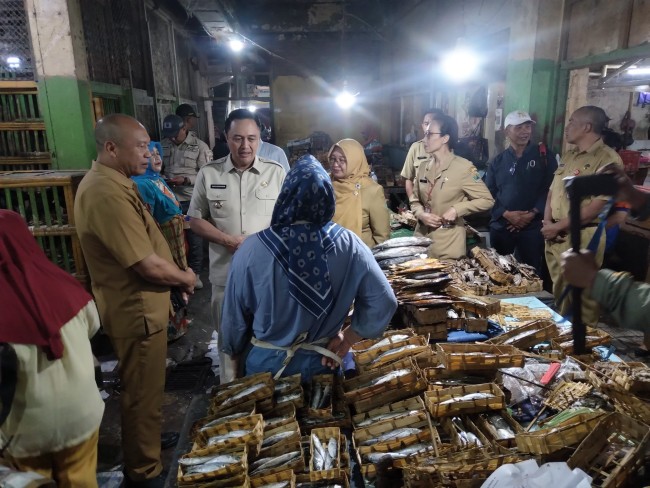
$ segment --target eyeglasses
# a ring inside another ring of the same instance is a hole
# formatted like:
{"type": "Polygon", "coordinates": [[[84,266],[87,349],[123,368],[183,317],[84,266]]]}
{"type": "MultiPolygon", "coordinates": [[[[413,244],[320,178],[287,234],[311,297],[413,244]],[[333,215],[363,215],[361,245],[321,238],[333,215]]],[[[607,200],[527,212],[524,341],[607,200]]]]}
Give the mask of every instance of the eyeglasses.
{"type": "Polygon", "coordinates": [[[344,164],[348,163],[347,162],[346,158],[337,158],[333,157],[329,158],[329,164],[334,164],[336,163],[340,165],[344,164]]]}
{"type": "Polygon", "coordinates": [[[424,135],[427,139],[428,138],[432,135],[442,135],[442,133],[438,132],[434,132],[426,131],[424,135]]]}

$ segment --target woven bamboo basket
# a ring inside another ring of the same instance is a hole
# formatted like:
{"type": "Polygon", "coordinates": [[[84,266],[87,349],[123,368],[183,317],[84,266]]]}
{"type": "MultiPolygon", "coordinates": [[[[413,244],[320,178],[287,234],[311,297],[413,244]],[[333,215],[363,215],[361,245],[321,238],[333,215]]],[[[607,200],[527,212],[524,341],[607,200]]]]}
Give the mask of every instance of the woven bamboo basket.
{"type": "MultiPolygon", "coordinates": [[[[354,354],[366,351],[373,346],[384,339],[389,338],[390,340],[390,344],[396,344],[400,342],[405,339],[397,339],[392,336],[404,336],[410,337],[415,335],[415,332],[411,329],[400,329],[398,330],[391,330],[385,331],[382,337],[378,339],[366,339],[353,344],[350,351],[354,354]]],[[[387,350],[393,347],[389,345],[387,350]]]]}
{"type": "Polygon", "coordinates": [[[495,382],[497,370],[480,370],[472,371],[472,375],[458,371],[449,371],[445,368],[441,366],[436,367],[428,367],[422,369],[423,375],[428,384],[427,390],[438,390],[462,384],[478,384],[495,382]]]}
{"type": "Polygon", "coordinates": [[[491,315],[498,314],[501,309],[500,300],[483,296],[479,297],[461,296],[456,297],[459,299],[454,303],[454,308],[463,310],[467,312],[472,313],[481,318],[486,318],[491,315]]]}
{"type": "Polygon", "coordinates": [[[443,323],[428,325],[414,325],[413,328],[418,335],[428,336],[430,341],[446,341],[448,333],[447,325],[446,322],[441,322],[443,323]]]}
{"type": "Polygon", "coordinates": [[[313,375],[311,382],[311,387],[309,390],[309,397],[307,400],[308,415],[311,417],[321,417],[328,418],[332,417],[335,378],[333,374],[313,375]],[[320,388],[321,394],[327,393],[325,403],[322,407],[318,408],[315,407],[314,402],[317,398],[312,398],[316,388],[320,388]],[[328,392],[323,389],[328,388],[328,392]]]}
{"type": "Polygon", "coordinates": [[[274,382],[270,373],[259,373],[233,382],[218,386],[214,391],[214,395],[211,401],[210,411],[212,415],[223,414],[227,411],[231,411],[233,407],[238,406],[248,409],[248,403],[252,401],[259,402],[257,406],[260,411],[273,405],[274,382]],[[248,390],[256,385],[262,385],[257,389],[241,397],[248,390]],[[270,399],[270,403],[266,402],[270,399]]]}
{"type": "Polygon", "coordinates": [[[432,348],[428,343],[428,338],[426,338],[427,343],[422,345],[409,345],[410,349],[399,351],[399,349],[386,352],[383,356],[379,357],[379,355],[372,363],[365,365],[356,364],[359,374],[363,374],[405,359],[412,358],[422,358],[435,355],[432,348]]]}
{"type": "Polygon", "coordinates": [[[311,480],[310,473],[296,473],[296,484],[316,488],[321,488],[331,486],[339,486],[342,488],[350,488],[349,480],[347,474],[341,469],[341,477],[337,479],[333,479],[323,480],[319,483],[311,480]]]}
{"type": "Polygon", "coordinates": [[[646,402],[640,399],[631,393],[616,385],[604,384],[601,388],[602,393],[606,394],[614,404],[617,411],[628,415],[636,420],[650,426],[650,405],[646,402]]]}
{"type": "Polygon", "coordinates": [[[630,362],[625,364],[617,364],[617,366],[612,373],[612,382],[622,387],[622,388],[635,394],[644,394],[650,391],[650,369],[645,363],[639,362],[630,362]]]}
{"type": "Polygon", "coordinates": [[[294,420],[293,422],[281,425],[263,432],[263,438],[260,450],[257,456],[258,458],[269,457],[273,452],[277,451],[276,447],[290,444],[295,441],[300,439],[300,427],[297,421],[294,420]],[[287,432],[288,437],[284,438],[280,441],[273,444],[265,443],[269,438],[277,434],[282,434],[287,432]]]}
{"type": "Polygon", "coordinates": [[[359,414],[373,409],[388,402],[396,402],[420,393],[426,389],[426,381],[422,378],[420,370],[418,368],[407,375],[377,386],[366,389],[364,390],[372,390],[371,394],[358,397],[358,399],[351,401],[351,405],[354,409],[354,413],[359,414]]]}
{"type": "Polygon", "coordinates": [[[599,423],[604,412],[597,411],[593,413],[582,413],[571,418],[552,428],[545,428],[532,432],[527,432],[516,434],[516,444],[518,452],[540,455],[551,454],[567,447],[575,446],[581,442],[595,427],[599,423]]]}
{"type": "Polygon", "coordinates": [[[300,439],[293,438],[293,440],[274,446],[265,450],[265,457],[255,456],[254,460],[249,463],[249,476],[256,477],[265,476],[277,473],[289,469],[296,473],[303,471],[306,468],[305,461],[300,439]],[[278,457],[293,452],[300,452],[300,456],[287,463],[260,471],[256,471],[260,467],[255,467],[255,463],[263,459],[278,457]]]}
{"type": "Polygon", "coordinates": [[[590,383],[578,382],[564,381],[557,385],[544,401],[544,404],[556,410],[562,410],[566,409],[576,401],[590,393],[593,388],[590,383]]]}
{"type": "Polygon", "coordinates": [[[469,317],[465,319],[464,328],[468,332],[486,332],[488,329],[488,320],[485,318],[477,318],[469,317]]]}
{"type": "MultiPolygon", "coordinates": [[[[190,439],[195,440],[200,430],[206,425],[210,423],[215,421],[219,421],[219,424],[225,423],[231,420],[236,420],[233,418],[229,418],[228,419],[229,415],[222,416],[223,415],[214,415],[205,417],[198,420],[193,424],[190,430],[190,439]]],[[[250,412],[245,410],[231,415],[236,415],[238,419],[251,415],[255,414],[254,406],[250,412]]]]}
{"type": "Polygon", "coordinates": [[[310,437],[310,459],[309,468],[311,481],[338,479],[342,477],[343,471],[341,468],[341,444],[340,446],[341,436],[340,429],[332,427],[320,428],[312,429],[310,437]],[[316,436],[326,450],[330,439],[336,439],[336,454],[333,460],[333,467],[330,469],[317,470],[314,463],[315,456],[314,436],[316,436]]]}
{"type": "Polygon", "coordinates": [[[403,305],[405,312],[408,326],[438,324],[436,323],[445,322],[447,317],[447,305],[445,304],[439,306],[425,307],[421,307],[415,304],[407,304],[403,305]]]}
{"type": "Polygon", "coordinates": [[[352,352],[356,367],[368,367],[381,356],[393,350],[396,350],[402,347],[410,345],[419,346],[424,346],[428,345],[428,337],[415,335],[395,343],[391,343],[380,347],[359,352],[352,352]]]}
{"type": "Polygon", "coordinates": [[[510,345],[519,349],[525,350],[535,345],[550,340],[560,334],[554,321],[550,320],[536,320],[525,325],[518,327],[493,338],[490,339],[485,343],[496,344],[510,345]]]}
{"type": "Polygon", "coordinates": [[[450,371],[461,371],[476,370],[497,369],[511,367],[522,367],[524,363],[524,359],[523,352],[512,346],[484,344],[455,344],[448,343],[444,344],[437,344],[438,354],[442,364],[450,371]]]}
{"type": "Polygon", "coordinates": [[[479,413],[491,410],[500,410],[505,408],[505,398],[503,393],[495,383],[486,383],[477,385],[464,385],[425,392],[425,403],[429,411],[433,417],[438,417],[474,413],[479,413]],[[474,393],[485,393],[493,395],[493,397],[472,399],[461,401],[455,401],[448,403],[443,402],[474,393]]]}
{"type": "Polygon", "coordinates": [[[275,405],[274,409],[283,406],[289,405],[293,405],[296,410],[302,408],[305,404],[305,397],[303,388],[300,384],[289,391],[284,391],[279,394],[274,394],[275,405]]]}
{"type": "Polygon", "coordinates": [[[349,471],[350,465],[351,467],[350,460],[350,454],[349,449],[350,451],[348,440],[346,436],[341,433],[339,442],[340,448],[341,446],[340,453],[340,469],[349,471]]]}
{"type": "MultiPolygon", "coordinates": [[[[373,479],[376,475],[376,465],[368,460],[367,456],[379,452],[383,454],[387,452],[385,449],[379,450],[373,450],[373,446],[364,447],[355,450],[357,463],[360,467],[361,473],[365,479],[373,479]]],[[[429,446],[426,455],[434,451],[433,445],[435,441],[433,438],[426,439],[426,433],[419,436],[412,436],[403,439],[403,441],[395,450],[411,447],[420,444],[429,446]],[[418,440],[422,437],[422,441],[418,440]]],[[[410,459],[418,458],[418,454],[423,455],[424,451],[417,451],[408,457],[393,459],[391,464],[387,468],[389,472],[395,469],[400,469],[406,466],[410,459]]]]}
{"type": "Polygon", "coordinates": [[[259,488],[274,483],[287,483],[285,488],[295,488],[296,484],[296,476],[293,470],[284,470],[279,472],[267,475],[250,478],[251,488],[259,488]]]}
{"type": "MultiPolygon", "coordinates": [[[[585,347],[588,349],[598,346],[610,344],[612,339],[610,335],[602,330],[588,327],[586,329],[586,336],[585,347]]],[[[551,342],[552,347],[563,351],[567,355],[572,355],[574,351],[572,334],[565,334],[555,337],[551,342]]]]}
{"type": "Polygon", "coordinates": [[[508,449],[516,448],[516,435],[524,432],[523,427],[508,413],[507,409],[492,413],[498,415],[503,418],[508,425],[513,431],[515,435],[509,438],[497,438],[494,430],[491,426],[488,421],[489,414],[479,414],[476,418],[476,425],[482,431],[492,444],[497,444],[502,447],[508,449]]]}
{"type": "Polygon", "coordinates": [[[178,487],[189,488],[251,488],[250,480],[247,474],[243,474],[221,479],[215,479],[210,481],[186,484],[188,483],[178,483],[178,487]]]}
{"type": "Polygon", "coordinates": [[[296,420],[296,409],[294,403],[287,403],[276,407],[266,414],[264,416],[264,427],[265,431],[273,429],[292,422],[296,420]]]}
{"type": "Polygon", "coordinates": [[[603,418],[595,428],[583,441],[569,459],[568,463],[571,469],[580,468],[593,478],[593,486],[606,487],[620,487],[625,486],[630,476],[637,471],[643,465],[645,452],[650,440],[650,430],[647,425],[641,423],[626,415],[619,413],[612,413],[603,418]],[[627,448],[623,455],[610,460],[607,465],[603,465],[603,458],[602,453],[606,451],[607,446],[622,445],[627,448]]]}
{"type": "Polygon", "coordinates": [[[199,455],[207,455],[226,450],[243,449],[243,445],[247,445],[249,453],[254,454],[259,452],[263,436],[263,419],[261,414],[256,414],[250,416],[228,422],[224,424],[213,427],[199,433],[194,443],[192,450],[199,455]],[[227,434],[237,430],[246,430],[250,432],[238,437],[225,439],[221,442],[211,445],[207,445],[211,437],[227,434]]]}
{"type": "Polygon", "coordinates": [[[474,246],[471,251],[471,255],[478,261],[488,274],[493,281],[502,285],[508,285],[513,282],[514,276],[501,270],[487,254],[485,250],[474,246]]]}
{"type": "Polygon", "coordinates": [[[389,389],[385,386],[388,382],[394,387],[398,386],[398,380],[404,376],[376,385],[371,385],[372,382],[379,379],[388,374],[405,369],[411,371],[406,376],[407,383],[422,376],[421,371],[411,358],[406,358],[405,360],[390,364],[368,372],[347,380],[343,380],[343,389],[345,401],[348,403],[363,399],[370,398],[389,389]]]}
{"type": "MultiPolygon", "coordinates": [[[[226,479],[241,475],[245,475],[248,468],[248,450],[246,444],[240,446],[239,450],[228,451],[229,454],[239,458],[239,462],[224,467],[207,473],[185,474],[186,468],[180,464],[178,467],[177,481],[179,486],[184,485],[189,485],[203,483],[218,478],[226,479]]],[[[181,457],[181,459],[186,459],[208,455],[193,451],[181,457]]],[[[224,452],[220,451],[219,452],[209,453],[215,455],[224,454],[224,452]]]]}
{"type": "MultiPolygon", "coordinates": [[[[411,414],[397,418],[380,421],[369,426],[355,430],[352,437],[355,446],[359,449],[363,449],[365,442],[378,437],[384,434],[403,428],[410,428],[429,429],[429,421],[425,410],[418,410],[411,414]]],[[[396,439],[373,444],[367,447],[381,447],[381,449],[375,449],[371,452],[381,452],[384,450],[389,451],[401,445],[402,439],[396,439]]]]}
{"type": "MultiPolygon", "coordinates": [[[[355,428],[359,429],[359,423],[370,420],[382,415],[394,412],[407,413],[411,411],[425,410],[425,406],[423,400],[419,397],[412,397],[407,399],[378,407],[367,412],[356,415],[351,418],[355,428]]],[[[382,422],[379,419],[375,422],[382,422]]]]}

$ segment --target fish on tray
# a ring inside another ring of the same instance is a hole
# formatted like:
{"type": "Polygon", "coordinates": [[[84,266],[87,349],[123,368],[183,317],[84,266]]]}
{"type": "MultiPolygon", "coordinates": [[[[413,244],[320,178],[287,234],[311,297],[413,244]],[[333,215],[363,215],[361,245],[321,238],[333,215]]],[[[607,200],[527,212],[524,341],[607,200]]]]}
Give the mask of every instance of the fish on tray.
{"type": "Polygon", "coordinates": [[[253,476],[269,469],[284,465],[296,460],[302,456],[301,451],[294,451],[279,456],[263,458],[255,461],[250,467],[250,475],[253,476]]]}
{"type": "Polygon", "coordinates": [[[240,462],[240,458],[230,455],[207,455],[209,456],[189,457],[179,458],[178,463],[182,466],[188,467],[211,463],[223,463],[223,466],[240,462]]]}
{"type": "Polygon", "coordinates": [[[267,385],[264,383],[256,383],[242,390],[231,397],[226,398],[221,405],[227,405],[244,398],[259,390],[267,385]]]}
{"type": "Polygon", "coordinates": [[[387,456],[394,460],[396,459],[400,459],[420,453],[424,453],[433,449],[433,445],[429,444],[419,443],[391,452],[374,452],[365,456],[368,461],[372,463],[378,463],[383,457],[387,456]]]}
{"type": "Polygon", "coordinates": [[[495,398],[494,394],[482,392],[474,392],[476,393],[471,393],[460,397],[456,397],[443,401],[438,404],[442,405],[449,404],[466,401],[481,399],[495,398]]]}
{"type": "Polygon", "coordinates": [[[246,430],[236,430],[219,435],[215,436],[209,437],[207,442],[207,446],[212,446],[226,441],[230,439],[238,438],[251,433],[253,429],[248,429],[246,430]]]}
{"type": "Polygon", "coordinates": [[[234,420],[249,416],[251,414],[247,412],[242,412],[218,418],[207,423],[203,425],[200,429],[201,433],[213,427],[224,424],[225,423],[234,420]]]}
{"type": "Polygon", "coordinates": [[[383,347],[392,344],[400,342],[409,338],[410,336],[407,334],[394,334],[381,340],[377,342],[364,351],[369,351],[383,347]]]}
{"type": "Polygon", "coordinates": [[[381,414],[371,417],[362,421],[357,424],[357,427],[365,427],[375,423],[387,420],[392,420],[413,415],[417,415],[420,411],[416,410],[404,410],[402,411],[394,411],[381,414]]]}
{"type": "Polygon", "coordinates": [[[320,409],[325,407],[331,403],[331,384],[324,384],[317,383],[313,385],[311,393],[311,400],[310,407],[313,409],[320,409]]]}
{"type": "Polygon", "coordinates": [[[414,256],[408,255],[410,256],[405,256],[387,259],[382,260],[378,263],[381,270],[388,270],[393,266],[409,262],[420,258],[418,256],[414,256]]]}
{"type": "Polygon", "coordinates": [[[427,255],[427,247],[395,247],[397,248],[392,248],[381,251],[374,255],[374,256],[377,261],[381,261],[387,259],[410,256],[427,255]]]}
{"type": "Polygon", "coordinates": [[[302,398],[302,392],[298,391],[293,393],[277,397],[276,402],[278,404],[289,402],[293,402],[298,400],[302,398]]]}
{"type": "Polygon", "coordinates": [[[396,349],[392,349],[381,354],[373,360],[372,360],[370,364],[376,364],[383,361],[388,358],[402,353],[402,352],[418,348],[423,346],[417,345],[409,344],[404,346],[403,346],[396,349]]]}
{"type": "Polygon", "coordinates": [[[398,247],[410,247],[408,246],[426,247],[430,246],[433,242],[430,238],[424,237],[419,237],[414,236],[410,237],[402,237],[390,239],[382,243],[375,246],[371,249],[374,255],[375,254],[386,249],[398,247]]]}
{"type": "Polygon", "coordinates": [[[264,448],[272,446],[278,443],[295,435],[295,431],[283,431],[270,436],[264,439],[262,443],[262,447],[264,448]]]}
{"type": "Polygon", "coordinates": [[[487,422],[488,426],[492,432],[496,439],[500,440],[505,439],[511,439],[515,437],[515,433],[511,426],[507,422],[502,416],[497,414],[487,416],[487,422]]]}
{"type": "Polygon", "coordinates": [[[383,434],[377,437],[369,439],[360,443],[361,446],[368,446],[380,443],[389,442],[387,441],[402,439],[409,436],[416,435],[422,432],[422,428],[405,427],[407,428],[400,428],[383,434]]]}
{"type": "Polygon", "coordinates": [[[327,446],[324,446],[320,440],[316,435],[312,434],[312,439],[314,447],[313,460],[313,467],[315,471],[332,469],[336,467],[336,459],[338,451],[338,441],[332,437],[328,441],[327,446]]]}

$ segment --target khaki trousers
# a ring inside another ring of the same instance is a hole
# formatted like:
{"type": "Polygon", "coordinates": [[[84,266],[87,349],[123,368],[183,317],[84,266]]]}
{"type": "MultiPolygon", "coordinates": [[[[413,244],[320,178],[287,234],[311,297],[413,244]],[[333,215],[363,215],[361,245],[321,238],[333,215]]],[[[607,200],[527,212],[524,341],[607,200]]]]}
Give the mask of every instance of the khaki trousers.
{"type": "Polygon", "coordinates": [[[119,361],[118,369],[122,390],[120,395],[122,428],[122,444],[126,473],[132,481],[141,481],[155,477],[162,472],[161,455],[161,427],[162,419],[161,410],[164,392],[166,366],[167,340],[167,331],[163,330],[146,336],[133,338],[110,338],[119,361]]]}
{"type": "MultiPolygon", "coordinates": [[[[225,286],[212,285],[211,308],[212,318],[218,337],[218,348],[220,348],[220,328],[223,303],[225,292],[225,286]]],[[[230,356],[218,350],[219,364],[220,385],[234,380],[237,376],[237,364],[232,360],[230,356]]]]}
{"type": "MultiPolygon", "coordinates": [[[[572,247],[567,236],[567,241],[560,243],[546,242],[545,247],[545,256],[550,276],[553,282],[553,293],[558,311],[561,315],[565,316],[571,312],[571,293],[564,299],[563,303],[558,305],[558,302],[565,288],[568,284],[564,279],[561,266],[561,255],[572,247]]],[[[585,290],[582,295],[582,322],[590,326],[596,326],[599,319],[599,304],[590,298],[588,290],[585,290]]],[[[605,232],[603,232],[595,256],[598,267],[602,266],[604,257],[605,239],[605,232]]],[[[595,228],[589,228],[581,230],[581,242],[583,246],[587,246],[595,232],[595,228]]]]}
{"type": "Polygon", "coordinates": [[[100,430],[96,430],[87,440],[77,445],[55,452],[32,457],[18,458],[9,457],[15,468],[20,471],[31,471],[54,480],[59,488],[94,488],[98,486],[96,477],[98,436],[100,430]]]}

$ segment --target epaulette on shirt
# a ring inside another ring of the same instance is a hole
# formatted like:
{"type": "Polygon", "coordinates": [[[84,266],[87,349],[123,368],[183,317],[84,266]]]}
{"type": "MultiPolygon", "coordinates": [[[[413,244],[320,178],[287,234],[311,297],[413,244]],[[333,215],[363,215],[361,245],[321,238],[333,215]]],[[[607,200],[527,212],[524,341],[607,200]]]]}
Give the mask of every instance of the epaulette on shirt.
{"type": "Polygon", "coordinates": [[[259,161],[263,163],[269,163],[274,164],[278,166],[283,169],[284,169],[282,165],[279,162],[258,156],[259,161]]]}

